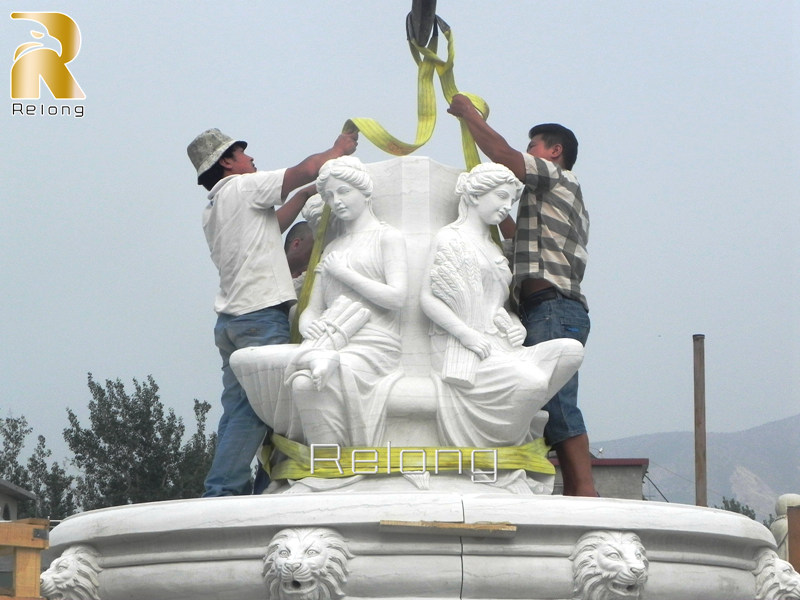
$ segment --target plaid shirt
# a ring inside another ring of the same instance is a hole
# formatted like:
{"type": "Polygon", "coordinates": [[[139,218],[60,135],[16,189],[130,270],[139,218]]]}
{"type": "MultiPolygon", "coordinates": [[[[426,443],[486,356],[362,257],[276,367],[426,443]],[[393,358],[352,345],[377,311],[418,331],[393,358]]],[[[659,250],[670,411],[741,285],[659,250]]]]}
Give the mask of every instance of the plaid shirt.
{"type": "Polygon", "coordinates": [[[545,279],[566,296],[579,301],[588,309],[588,304],[580,289],[588,256],[586,246],[588,242],[589,218],[584,206],[579,182],[571,171],[563,170],[552,162],[523,153],[526,167],[525,189],[519,204],[513,248],[513,276],[512,285],[514,302],[518,305],[520,301],[520,286],[524,279],[545,279]]]}

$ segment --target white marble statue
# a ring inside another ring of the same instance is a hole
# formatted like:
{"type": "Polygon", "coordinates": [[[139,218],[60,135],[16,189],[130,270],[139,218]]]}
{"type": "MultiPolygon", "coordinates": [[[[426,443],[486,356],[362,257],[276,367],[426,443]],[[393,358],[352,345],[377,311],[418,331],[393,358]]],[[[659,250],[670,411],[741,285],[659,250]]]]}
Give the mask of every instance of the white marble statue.
{"type": "Polygon", "coordinates": [[[343,590],[347,581],[348,567],[348,560],[353,557],[341,535],[332,529],[324,528],[290,528],[279,531],[271,540],[264,557],[262,575],[268,591],[267,600],[337,600],[345,595],[343,590]]]}
{"type": "Polygon", "coordinates": [[[302,217],[308,222],[316,236],[317,231],[318,231],[324,209],[325,203],[317,193],[309,198],[301,211],[302,217]]]}
{"type": "Polygon", "coordinates": [[[772,549],[764,548],[756,553],[756,566],[753,571],[755,577],[756,591],[755,600],[800,600],[800,576],[788,562],[781,559],[772,549]]]}
{"type": "Polygon", "coordinates": [[[591,531],[580,537],[570,558],[573,568],[573,599],[578,600],[637,600],[644,597],[644,586],[648,579],[649,564],[643,544],[635,533],[619,531],[591,531]]]}
{"type": "Polygon", "coordinates": [[[568,339],[548,341],[532,347],[522,347],[526,333],[518,318],[507,309],[511,273],[507,260],[491,237],[490,227],[503,221],[521,192],[522,184],[507,167],[485,162],[458,178],[459,214],[457,220],[440,230],[434,240],[427,277],[423,282],[420,298],[421,308],[433,323],[431,333],[432,367],[438,386],[438,429],[443,446],[489,447],[519,445],[531,440],[531,423],[537,412],[577,370],[583,358],[583,348],[579,341],[568,339]]]}
{"type": "MultiPolygon", "coordinates": [[[[429,463],[430,487],[422,492],[394,467],[390,475],[356,475],[352,484],[327,484],[353,478],[307,477],[293,482],[276,481],[271,495],[189,499],[112,507],[75,514],[54,527],[42,561],[54,561],[42,580],[42,593],[53,600],[392,600],[402,599],[655,600],[798,600],[796,574],[776,559],[774,535],[759,522],[729,511],[663,502],[516,493],[510,488],[474,484],[467,473],[439,472],[429,463]]],[[[448,436],[470,442],[501,439],[507,445],[525,439],[527,423],[507,423],[510,413],[528,417],[514,390],[520,369],[514,354],[534,351],[520,346],[513,316],[509,327],[500,308],[505,298],[501,259],[476,220],[479,242],[454,260],[470,259],[476,267],[472,283],[488,290],[494,303],[468,324],[477,333],[458,345],[476,356],[474,374],[461,370],[458,360],[443,374],[449,329],[439,323],[458,287],[440,289],[443,315],[430,336],[431,322],[420,309],[421,286],[430,277],[429,248],[442,227],[456,243],[467,230],[446,226],[457,219],[456,182],[462,170],[416,155],[366,165],[376,190],[374,209],[379,218],[400,230],[408,246],[403,250],[394,232],[366,216],[369,192],[345,181],[340,191],[353,186],[365,200],[340,206],[342,238],[328,246],[328,254],[340,254],[323,267],[315,305],[322,321],[315,338],[310,322],[304,323],[311,341],[305,344],[242,349],[230,361],[259,417],[290,439],[307,443],[291,391],[302,386],[333,407],[346,388],[324,395],[351,370],[369,401],[355,405],[366,424],[351,439],[370,443],[383,426],[382,381],[397,379],[388,394],[384,435],[378,447],[437,449],[446,444],[437,431],[437,410],[443,389],[462,424],[445,428],[448,436]],[[482,405],[476,389],[493,398],[493,359],[508,360],[507,378],[496,385],[507,406],[489,404],[489,413],[474,412],[482,405]],[[392,350],[399,329],[402,340],[400,368],[394,350],[373,357],[371,339],[392,350]],[[407,293],[403,303],[404,270],[397,261],[408,260],[407,293]],[[365,279],[339,273],[339,267],[357,271],[365,279]],[[497,418],[505,425],[496,428],[487,422],[497,418]],[[431,341],[438,350],[431,366],[431,341]],[[380,249],[369,251],[366,238],[380,249]]],[[[493,222],[491,198],[482,198],[473,208],[493,222]]]]}
{"type": "Polygon", "coordinates": [[[790,506],[800,506],[800,494],[789,493],[781,495],[777,500],[775,505],[776,517],[770,526],[770,530],[775,538],[777,547],[777,555],[784,560],[788,560],[788,547],[787,543],[788,535],[788,522],[787,511],[790,506]]]}
{"type": "Polygon", "coordinates": [[[358,158],[348,156],[329,161],[321,168],[317,183],[321,197],[330,207],[337,235],[327,246],[316,269],[316,278],[308,306],[300,317],[299,328],[304,340],[302,344],[249,348],[236,352],[230,363],[251,398],[259,398],[261,406],[253,406],[259,416],[277,432],[307,444],[334,444],[342,446],[374,446],[380,443],[383,431],[385,402],[392,385],[402,374],[399,312],[407,297],[407,271],[405,242],[400,232],[379,220],[372,211],[372,180],[358,158]]]}
{"type": "Polygon", "coordinates": [[[400,355],[400,312],[407,296],[407,271],[405,243],[399,231],[378,220],[371,208],[372,182],[362,163],[354,157],[343,157],[327,163],[321,170],[316,184],[323,200],[329,205],[338,225],[338,235],[327,246],[316,271],[316,281],[307,307],[300,317],[299,328],[304,341],[286,372],[292,386],[292,395],[302,423],[305,438],[315,443],[334,443],[350,446],[379,444],[383,422],[383,406],[392,378],[399,375],[400,355]]]}
{"type": "Polygon", "coordinates": [[[99,600],[99,574],[102,570],[99,564],[99,556],[95,549],[87,545],[80,544],[69,547],[58,558],[53,561],[48,569],[42,573],[40,580],[41,595],[49,600],[99,600]]]}

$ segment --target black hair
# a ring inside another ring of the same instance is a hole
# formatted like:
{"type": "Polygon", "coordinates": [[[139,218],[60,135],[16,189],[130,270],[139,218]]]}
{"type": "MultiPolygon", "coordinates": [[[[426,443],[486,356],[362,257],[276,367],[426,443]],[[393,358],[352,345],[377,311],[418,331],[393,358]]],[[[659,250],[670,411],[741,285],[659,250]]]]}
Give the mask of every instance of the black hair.
{"type": "Polygon", "coordinates": [[[313,237],[313,232],[310,224],[306,221],[299,221],[290,228],[285,237],[284,246],[284,250],[286,252],[294,239],[303,239],[309,236],[313,237]]]}
{"type": "Polygon", "coordinates": [[[559,124],[549,123],[536,125],[529,130],[529,140],[539,134],[548,148],[556,144],[560,144],[563,150],[562,155],[564,166],[567,170],[571,170],[577,158],[578,150],[578,142],[576,137],[571,130],[559,124]]]}

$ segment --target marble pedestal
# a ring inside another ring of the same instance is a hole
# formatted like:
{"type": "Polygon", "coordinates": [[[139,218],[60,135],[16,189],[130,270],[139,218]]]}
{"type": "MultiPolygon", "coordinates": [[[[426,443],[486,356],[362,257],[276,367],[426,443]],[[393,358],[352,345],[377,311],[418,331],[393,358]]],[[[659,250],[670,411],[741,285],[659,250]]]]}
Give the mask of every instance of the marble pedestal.
{"type": "Polygon", "coordinates": [[[573,599],[573,561],[569,558],[582,536],[596,530],[634,531],[640,538],[649,562],[648,577],[641,595],[590,596],[586,598],[646,598],[652,600],[751,600],[755,599],[754,556],[759,548],[775,548],[768,529],[746,517],[726,511],[654,502],[487,493],[476,490],[473,494],[419,493],[380,493],[288,494],[163,502],[92,511],[69,518],[52,531],[51,551],[57,555],[72,545],[83,544],[93,547],[100,556],[99,597],[103,600],[262,600],[269,597],[261,566],[271,539],[281,530],[324,526],[340,533],[353,557],[347,561],[348,578],[342,588],[347,598],[528,599],[573,599]],[[512,524],[515,530],[510,534],[501,527],[487,533],[414,525],[418,523],[512,524]]]}

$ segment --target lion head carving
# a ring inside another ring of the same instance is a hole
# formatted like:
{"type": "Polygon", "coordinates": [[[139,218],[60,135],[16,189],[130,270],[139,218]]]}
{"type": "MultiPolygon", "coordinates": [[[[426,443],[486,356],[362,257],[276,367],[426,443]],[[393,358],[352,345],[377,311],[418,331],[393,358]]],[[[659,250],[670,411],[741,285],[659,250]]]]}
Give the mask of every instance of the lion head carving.
{"type": "Polygon", "coordinates": [[[756,555],[756,566],[753,572],[755,577],[756,593],[756,600],[800,600],[800,576],[788,562],[783,560],[771,549],[762,549],[756,555]]]}
{"type": "Polygon", "coordinates": [[[84,545],[70,546],[61,556],[53,561],[50,566],[41,576],[41,595],[50,600],[99,600],[99,581],[98,576],[102,569],[99,565],[98,560],[99,555],[92,547],[84,545]]]}
{"type": "Polygon", "coordinates": [[[347,561],[353,557],[341,536],[333,530],[324,528],[293,528],[280,531],[272,539],[265,554],[262,575],[268,588],[268,599],[273,600],[336,600],[344,596],[343,586],[347,580],[347,561]]]}
{"type": "Polygon", "coordinates": [[[648,577],[648,562],[644,547],[637,535],[629,532],[609,531],[594,531],[585,534],[579,539],[570,558],[573,568],[573,598],[577,600],[637,600],[642,597],[643,589],[648,577]]]}

